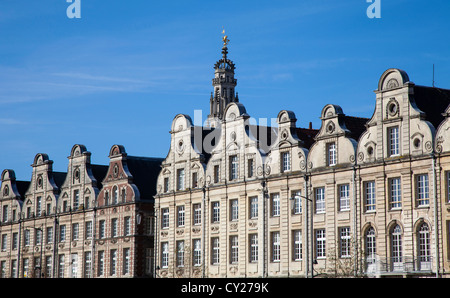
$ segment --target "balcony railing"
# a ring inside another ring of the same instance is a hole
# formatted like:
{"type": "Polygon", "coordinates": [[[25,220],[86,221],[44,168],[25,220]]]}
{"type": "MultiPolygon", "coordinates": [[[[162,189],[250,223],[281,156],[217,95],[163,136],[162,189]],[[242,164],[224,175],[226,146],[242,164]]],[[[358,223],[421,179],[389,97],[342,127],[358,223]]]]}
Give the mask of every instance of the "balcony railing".
{"type": "Polygon", "coordinates": [[[432,258],[431,256],[421,257],[405,257],[383,258],[376,256],[374,257],[368,257],[366,260],[365,269],[365,273],[368,275],[378,276],[379,275],[392,275],[399,274],[403,275],[408,274],[428,274],[432,273],[433,267],[432,258]]]}

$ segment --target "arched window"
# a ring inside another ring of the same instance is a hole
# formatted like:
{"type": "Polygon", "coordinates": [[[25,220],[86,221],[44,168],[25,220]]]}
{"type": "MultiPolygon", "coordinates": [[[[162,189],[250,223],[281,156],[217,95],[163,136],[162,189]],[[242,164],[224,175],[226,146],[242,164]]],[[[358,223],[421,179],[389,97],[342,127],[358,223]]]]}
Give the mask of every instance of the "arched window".
{"type": "Polygon", "coordinates": [[[367,261],[370,265],[371,264],[375,262],[376,250],[376,242],[375,231],[373,227],[371,227],[367,230],[365,238],[366,248],[366,253],[367,261]]]}
{"type": "Polygon", "coordinates": [[[125,203],[126,201],[126,188],[122,188],[122,192],[121,196],[122,198],[122,202],[125,203]]]}
{"type": "Polygon", "coordinates": [[[403,270],[402,248],[402,231],[401,226],[397,225],[393,228],[391,236],[391,259],[394,272],[395,271],[403,270]]]}
{"type": "Polygon", "coordinates": [[[422,270],[427,270],[431,269],[430,267],[431,263],[430,246],[430,238],[429,227],[427,223],[422,223],[418,229],[418,247],[419,265],[419,269],[422,270]]]}
{"type": "Polygon", "coordinates": [[[113,188],[113,197],[112,204],[117,204],[118,202],[118,188],[119,187],[115,186],[113,188]]]}

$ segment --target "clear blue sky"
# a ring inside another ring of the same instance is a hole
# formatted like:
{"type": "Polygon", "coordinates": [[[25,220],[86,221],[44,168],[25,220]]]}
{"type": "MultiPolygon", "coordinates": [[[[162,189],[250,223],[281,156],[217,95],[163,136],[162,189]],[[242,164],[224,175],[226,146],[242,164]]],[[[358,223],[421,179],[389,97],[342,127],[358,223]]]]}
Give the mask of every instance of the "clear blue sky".
{"type": "Polygon", "coordinates": [[[325,104],[332,103],[340,105],[348,116],[372,117],[378,79],[386,69],[393,67],[405,70],[413,82],[422,85],[432,85],[432,65],[435,64],[435,83],[437,87],[450,88],[450,0],[381,0],[381,19],[369,19],[365,11],[370,4],[363,0],[227,1],[81,0],[81,19],[69,19],[65,11],[70,4],[63,0],[0,0],[0,169],[15,169],[18,180],[30,180],[31,166],[36,153],[47,153],[54,162],[54,171],[66,171],[71,148],[74,144],[83,143],[92,154],[92,163],[107,164],[109,150],[113,144],[123,144],[129,155],[165,157],[169,149],[171,122],[176,114],[183,113],[194,116],[194,110],[202,109],[204,118],[208,113],[214,63],[221,57],[221,32],[224,27],[230,39],[229,56],[236,64],[237,91],[250,116],[257,118],[275,118],[280,110],[288,109],[296,113],[298,126],[306,127],[311,120],[315,129],[320,126],[319,115],[325,104]]]}

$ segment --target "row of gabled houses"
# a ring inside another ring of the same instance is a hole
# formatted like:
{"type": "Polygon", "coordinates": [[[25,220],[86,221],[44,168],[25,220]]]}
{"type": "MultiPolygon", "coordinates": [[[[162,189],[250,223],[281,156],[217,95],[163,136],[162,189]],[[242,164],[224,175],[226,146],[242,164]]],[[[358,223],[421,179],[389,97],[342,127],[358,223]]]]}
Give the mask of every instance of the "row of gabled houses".
{"type": "Polygon", "coordinates": [[[236,94],[235,64],[227,57],[228,51],[226,43],[222,50],[222,58],[216,64],[210,103],[210,113],[204,126],[194,126],[189,115],[177,114],[172,121],[170,150],[165,158],[129,157],[122,145],[111,146],[109,165],[95,165],[90,162],[91,153],[82,145],[72,146],[66,173],[53,172],[52,162],[46,154],[37,154],[32,165],[31,181],[17,181],[13,170],[4,170],[1,177],[0,207],[0,266],[2,277],[303,277],[330,276],[446,276],[450,268],[450,90],[415,85],[404,71],[390,68],[382,74],[375,91],[374,112],[371,118],[347,116],[339,105],[329,104],[322,108],[320,129],[296,127],[296,113],[286,110],[279,112],[273,126],[258,124],[249,115],[236,94]]]}
{"type": "Polygon", "coordinates": [[[90,164],[91,153],[82,145],[74,145],[70,153],[67,172],[57,172],[52,170],[53,161],[45,154],[37,154],[32,165],[31,181],[17,181],[13,170],[3,170],[1,178],[1,221],[0,230],[1,240],[0,263],[2,277],[52,277],[56,278],[77,277],[89,278],[96,277],[150,277],[154,275],[153,256],[154,219],[153,200],[155,185],[151,181],[156,179],[162,159],[128,156],[123,146],[113,145],[109,154],[110,161],[109,166],[90,164]]]}

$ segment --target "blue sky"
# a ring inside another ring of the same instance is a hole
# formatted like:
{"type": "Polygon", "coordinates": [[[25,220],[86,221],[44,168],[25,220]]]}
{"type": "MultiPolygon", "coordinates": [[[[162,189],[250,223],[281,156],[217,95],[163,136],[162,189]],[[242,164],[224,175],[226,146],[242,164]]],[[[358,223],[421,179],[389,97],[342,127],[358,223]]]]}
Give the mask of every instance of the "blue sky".
{"type": "Polygon", "coordinates": [[[31,166],[36,153],[47,153],[54,162],[54,171],[66,171],[71,148],[75,144],[84,144],[92,154],[92,163],[107,164],[109,150],[113,144],[123,144],[129,155],[165,157],[169,149],[171,121],[179,112],[194,116],[194,110],[203,110],[204,118],[208,113],[214,63],[221,57],[221,33],[223,25],[230,40],[229,57],[236,64],[239,98],[253,118],[275,118],[280,110],[286,109],[294,111],[298,119],[297,126],[306,127],[310,121],[316,129],[320,126],[319,116],[322,109],[328,103],[339,104],[348,116],[372,117],[378,80],[386,69],[393,67],[405,70],[413,82],[420,85],[432,85],[432,68],[435,63],[435,86],[450,89],[450,2],[446,0],[381,0],[381,19],[369,19],[365,13],[370,4],[364,0],[228,1],[81,0],[81,19],[69,19],[65,11],[70,4],[63,0],[0,0],[0,169],[15,169],[18,180],[30,180],[31,166]]]}

